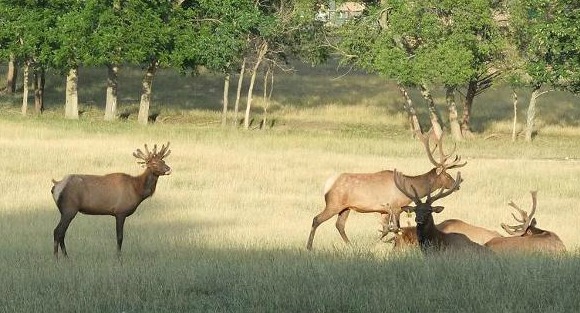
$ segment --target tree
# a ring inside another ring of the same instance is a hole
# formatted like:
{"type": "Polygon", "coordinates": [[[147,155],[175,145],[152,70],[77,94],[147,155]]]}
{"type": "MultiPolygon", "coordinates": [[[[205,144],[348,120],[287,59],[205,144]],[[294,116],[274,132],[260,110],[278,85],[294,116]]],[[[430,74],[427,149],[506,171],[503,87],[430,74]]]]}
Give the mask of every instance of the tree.
{"type": "Polygon", "coordinates": [[[567,90],[578,93],[580,89],[580,61],[578,57],[580,53],[580,40],[577,35],[580,28],[580,5],[577,1],[571,0],[545,1],[541,0],[526,0],[510,2],[509,11],[510,15],[512,40],[516,50],[515,65],[510,72],[512,84],[532,87],[532,93],[527,111],[527,121],[525,129],[525,141],[531,141],[535,130],[536,106],[537,98],[549,90],[541,90],[542,86],[567,90]]]}
{"type": "MultiPolygon", "coordinates": [[[[444,1],[432,1],[412,2],[400,0],[384,0],[379,2],[369,1],[368,13],[361,18],[346,24],[338,34],[341,40],[337,47],[347,59],[367,70],[396,81],[406,101],[404,107],[408,115],[413,132],[420,130],[412,101],[408,96],[407,87],[419,87],[428,106],[431,125],[438,137],[441,133],[441,120],[431,95],[431,86],[445,85],[451,130],[456,140],[460,140],[462,136],[454,93],[457,88],[473,81],[472,87],[483,86],[478,84],[483,74],[488,72],[493,59],[500,51],[495,47],[497,38],[491,13],[491,2],[486,0],[444,1]]],[[[465,105],[468,109],[464,114],[464,128],[468,129],[469,116],[472,99],[480,89],[474,89],[465,105]]]]}
{"type": "Polygon", "coordinates": [[[229,82],[229,77],[243,64],[244,54],[248,46],[248,35],[262,23],[264,19],[253,0],[229,0],[227,1],[197,1],[195,6],[187,1],[183,2],[176,14],[174,31],[175,41],[171,63],[184,71],[191,70],[195,72],[199,66],[224,75],[224,89],[222,113],[222,124],[226,123],[229,82]]]}
{"type": "Polygon", "coordinates": [[[130,63],[141,66],[145,69],[144,75],[142,81],[138,118],[138,123],[146,125],[150,119],[149,110],[152,97],[152,88],[153,80],[159,67],[169,65],[171,51],[173,47],[172,22],[172,17],[173,10],[178,4],[170,1],[158,0],[151,1],[147,0],[132,0],[130,1],[122,2],[122,16],[126,33],[131,35],[126,37],[123,47],[125,50],[124,55],[124,59],[130,63]]]}
{"type": "Polygon", "coordinates": [[[43,1],[20,1],[0,1],[0,8],[3,18],[3,26],[0,32],[0,40],[1,44],[0,54],[18,60],[24,68],[26,73],[24,75],[22,113],[27,114],[28,98],[28,69],[32,69],[34,75],[35,97],[35,107],[37,113],[41,113],[43,109],[43,94],[42,90],[44,82],[44,70],[48,65],[49,61],[52,57],[53,49],[50,42],[51,35],[49,30],[54,27],[56,20],[56,14],[53,6],[43,1]]]}
{"type": "Polygon", "coordinates": [[[93,27],[91,11],[86,9],[88,2],[69,1],[54,1],[54,10],[60,14],[55,27],[51,33],[54,43],[54,55],[51,61],[55,69],[62,73],[66,73],[65,108],[65,118],[72,119],[79,119],[78,82],[78,70],[81,65],[85,63],[91,53],[91,48],[89,39],[93,32],[93,27]]]}
{"type": "Polygon", "coordinates": [[[86,15],[90,20],[93,30],[88,39],[92,48],[85,61],[86,65],[101,66],[107,66],[107,72],[106,95],[104,118],[106,120],[113,120],[117,118],[118,104],[118,93],[119,85],[118,78],[120,67],[127,60],[125,43],[132,34],[128,33],[125,26],[127,20],[123,15],[122,0],[88,0],[84,8],[86,15]]]}
{"type": "MultiPolygon", "coordinates": [[[[291,1],[277,0],[255,2],[261,14],[260,24],[248,34],[248,48],[245,59],[250,65],[250,82],[247,95],[246,108],[244,119],[244,128],[249,130],[251,107],[256,76],[263,62],[267,63],[266,67],[270,67],[269,75],[273,75],[275,68],[286,70],[290,70],[288,63],[289,56],[294,56],[312,63],[318,63],[327,59],[329,55],[329,48],[321,44],[326,30],[321,23],[314,20],[315,1],[309,0],[295,0],[291,1]]],[[[269,88],[273,89],[273,79],[271,79],[269,88]]]]}

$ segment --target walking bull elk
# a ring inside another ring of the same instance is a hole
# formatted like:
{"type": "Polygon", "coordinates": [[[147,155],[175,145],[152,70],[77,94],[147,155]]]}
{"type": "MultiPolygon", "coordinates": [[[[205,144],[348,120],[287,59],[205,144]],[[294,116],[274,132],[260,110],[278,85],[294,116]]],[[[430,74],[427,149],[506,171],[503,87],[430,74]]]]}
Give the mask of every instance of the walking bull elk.
{"type": "Polygon", "coordinates": [[[114,173],[102,176],[92,175],[73,174],[65,177],[60,181],[53,180],[52,195],[61,215],[60,221],[54,230],[54,254],[57,258],[59,245],[64,256],[68,256],[64,240],[66,232],[71,222],[78,212],[90,215],[111,215],[116,218],[117,251],[120,256],[123,237],[123,231],[125,219],[134,213],[140,203],[154,194],[159,176],[171,174],[171,168],[165,164],[164,158],[170,155],[169,142],[158,151],[155,144],[152,153],[145,144],[145,153],[138,149],[132,154],[146,170],[139,176],[132,176],[122,173],[114,173]]]}
{"type": "MultiPolygon", "coordinates": [[[[316,230],[318,226],[337,214],[336,227],[343,240],[348,244],[350,242],[345,232],[345,224],[351,210],[363,213],[369,213],[373,212],[382,214],[383,220],[390,221],[384,228],[388,231],[394,231],[400,229],[399,220],[402,207],[410,203],[411,199],[400,191],[395,185],[393,179],[393,171],[386,170],[374,173],[343,173],[328,179],[325,185],[324,192],[326,205],[323,211],[314,217],[306,248],[311,251],[316,230]]],[[[435,189],[444,188],[450,188],[455,182],[452,176],[448,174],[447,170],[464,166],[467,162],[461,163],[461,158],[456,154],[452,160],[456,147],[448,154],[444,154],[443,145],[441,139],[436,142],[439,152],[440,161],[436,161],[429,143],[431,135],[428,133],[424,135],[419,134],[419,138],[424,146],[430,161],[435,167],[426,173],[416,176],[405,176],[405,179],[415,186],[419,197],[423,197],[431,192],[431,187],[435,189]]]]}
{"type": "Polygon", "coordinates": [[[538,221],[533,217],[536,211],[537,203],[537,191],[531,191],[532,201],[532,207],[529,214],[525,211],[521,209],[512,201],[507,204],[518,211],[521,217],[519,218],[512,213],[515,220],[521,224],[511,226],[503,223],[500,225],[511,237],[497,237],[490,240],[485,245],[494,251],[499,252],[562,252],[566,250],[565,246],[559,237],[555,233],[535,227],[538,221]]]}

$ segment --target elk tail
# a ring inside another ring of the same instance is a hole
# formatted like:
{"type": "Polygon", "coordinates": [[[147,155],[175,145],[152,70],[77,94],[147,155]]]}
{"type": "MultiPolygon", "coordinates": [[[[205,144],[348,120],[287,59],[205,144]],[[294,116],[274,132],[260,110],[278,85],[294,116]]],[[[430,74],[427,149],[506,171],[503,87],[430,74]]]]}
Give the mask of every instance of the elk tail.
{"type": "Polygon", "coordinates": [[[324,186],[324,189],[323,192],[325,196],[333,186],[337,179],[340,175],[341,174],[336,174],[328,178],[324,186]]]}

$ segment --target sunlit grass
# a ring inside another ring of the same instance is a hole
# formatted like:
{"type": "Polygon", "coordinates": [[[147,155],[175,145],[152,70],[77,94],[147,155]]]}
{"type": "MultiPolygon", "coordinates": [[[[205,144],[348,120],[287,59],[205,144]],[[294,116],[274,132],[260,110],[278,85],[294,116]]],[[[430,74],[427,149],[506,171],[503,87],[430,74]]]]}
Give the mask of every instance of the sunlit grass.
{"type": "MultiPolygon", "coordinates": [[[[64,121],[56,91],[44,115],[20,117],[18,103],[3,103],[0,118],[0,235],[0,294],[0,311],[13,312],[375,312],[460,312],[519,312],[540,311],[569,312],[580,306],[577,295],[580,240],[577,191],[580,166],[579,128],[574,125],[544,124],[533,144],[510,140],[509,117],[501,117],[493,107],[481,110],[475,118],[482,131],[474,140],[458,143],[457,151],[469,164],[460,170],[465,180],[460,191],[440,201],[446,209],[434,219],[457,218],[501,232],[500,222],[512,222],[508,200],[513,200],[526,210],[531,204],[530,190],[538,190],[538,226],[557,232],[571,253],[561,256],[510,256],[487,258],[448,255],[426,259],[417,250],[397,257],[391,254],[389,245],[378,240],[378,217],[374,214],[350,214],[346,230],[354,245],[346,247],[335,228],[334,218],[319,226],[311,253],[304,249],[313,217],[324,208],[322,189],[326,178],[339,172],[369,172],[396,168],[408,174],[420,174],[432,168],[420,143],[411,139],[394,90],[380,87],[387,83],[364,76],[356,76],[355,85],[327,77],[311,77],[301,84],[300,72],[285,78],[270,117],[278,120],[273,129],[245,131],[219,128],[219,98],[209,92],[203,105],[182,89],[169,97],[178,77],[164,71],[153,86],[160,94],[155,109],[161,112],[159,121],[146,127],[138,125],[131,116],[128,121],[102,122],[100,99],[94,98],[79,121],[64,121]],[[137,175],[142,171],[130,153],[145,143],[171,143],[172,155],[166,160],[173,169],[172,175],[160,178],[155,195],[141,204],[136,213],[127,219],[122,261],[116,259],[113,217],[77,215],[66,236],[70,259],[56,262],[52,255],[52,232],[60,217],[50,193],[51,181],[72,173],[104,174],[117,171],[137,175]]],[[[221,82],[203,78],[199,84],[219,88],[221,82]]],[[[489,103],[499,103],[503,93],[489,94],[489,103]]],[[[127,94],[125,99],[123,110],[135,105],[127,94]]],[[[198,80],[188,77],[187,82],[192,89],[198,80]]],[[[259,120],[261,112],[258,106],[253,116],[259,120]]],[[[84,97],[102,92],[97,87],[84,97]]],[[[131,81],[133,90],[138,87],[138,80],[131,81]]],[[[413,220],[403,215],[403,225],[413,220]]]]}

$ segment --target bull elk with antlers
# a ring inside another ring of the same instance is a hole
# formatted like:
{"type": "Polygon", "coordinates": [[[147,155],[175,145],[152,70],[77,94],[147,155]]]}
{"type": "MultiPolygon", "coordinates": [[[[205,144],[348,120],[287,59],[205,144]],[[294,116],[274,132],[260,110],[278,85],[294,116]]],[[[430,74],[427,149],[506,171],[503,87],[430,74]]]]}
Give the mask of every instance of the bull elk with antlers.
{"type": "MultiPolygon", "coordinates": [[[[320,224],[337,215],[336,227],[344,242],[350,243],[345,231],[345,224],[351,210],[363,213],[381,213],[386,221],[393,221],[384,226],[385,231],[394,231],[399,229],[399,219],[402,207],[410,203],[411,199],[400,191],[395,185],[393,179],[393,170],[386,170],[374,173],[343,173],[327,180],[324,190],[326,206],[323,211],[313,218],[311,229],[306,248],[311,251],[316,230],[320,224]]],[[[437,141],[440,157],[439,161],[435,161],[429,142],[431,135],[427,134],[418,136],[424,145],[428,158],[435,167],[428,172],[417,176],[405,176],[408,181],[414,185],[420,198],[430,193],[431,188],[450,188],[455,182],[452,176],[448,174],[447,170],[464,166],[467,162],[461,163],[461,158],[457,155],[451,160],[456,147],[448,154],[444,153],[441,139],[437,141]]]]}
{"type": "MultiPolygon", "coordinates": [[[[458,219],[449,219],[435,225],[438,230],[446,234],[455,233],[464,235],[470,240],[480,245],[483,245],[493,238],[500,237],[502,236],[499,232],[490,230],[485,228],[470,224],[458,219]]],[[[408,227],[403,227],[391,238],[387,241],[393,243],[393,250],[403,250],[409,248],[418,246],[418,243],[416,226],[406,226],[408,227]]],[[[387,236],[388,232],[381,231],[383,232],[381,239],[387,236]]]]}
{"type": "Polygon", "coordinates": [[[529,214],[525,211],[521,209],[512,200],[508,204],[520,213],[521,219],[512,213],[515,220],[521,224],[511,226],[503,223],[500,225],[511,237],[498,237],[490,240],[485,245],[494,251],[499,252],[560,252],[567,251],[562,241],[555,233],[545,230],[536,227],[536,219],[533,217],[536,211],[537,203],[537,191],[531,191],[532,201],[532,208],[529,214]]]}
{"type": "Polygon", "coordinates": [[[405,177],[395,170],[394,175],[394,182],[397,188],[414,202],[415,206],[404,206],[403,211],[410,213],[415,212],[416,232],[417,240],[420,248],[424,253],[441,250],[468,251],[487,252],[487,249],[470,240],[466,235],[458,233],[445,233],[438,229],[435,225],[432,213],[440,213],[445,208],[440,206],[433,206],[434,202],[449,195],[459,189],[462,179],[459,171],[452,186],[447,190],[440,188],[436,188],[432,190],[441,189],[433,196],[429,190],[425,202],[422,202],[417,189],[411,181],[406,181],[405,177]],[[409,184],[412,191],[409,190],[409,184]]]}
{"type": "Polygon", "coordinates": [[[64,240],[67,229],[78,212],[90,215],[111,215],[115,217],[116,223],[117,250],[120,255],[123,238],[123,231],[125,219],[134,213],[141,202],[152,195],[155,191],[159,176],[171,174],[171,169],[163,159],[170,155],[169,142],[158,151],[156,144],[151,152],[145,144],[145,153],[138,148],[132,155],[138,159],[138,163],[145,167],[145,171],[140,176],[133,176],[122,173],[113,173],[102,176],[92,175],[73,174],[65,177],[60,181],[53,180],[52,195],[61,215],[60,221],[54,230],[54,254],[57,258],[59,245],[64,256],[68,256],[64,240]]]}

